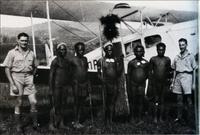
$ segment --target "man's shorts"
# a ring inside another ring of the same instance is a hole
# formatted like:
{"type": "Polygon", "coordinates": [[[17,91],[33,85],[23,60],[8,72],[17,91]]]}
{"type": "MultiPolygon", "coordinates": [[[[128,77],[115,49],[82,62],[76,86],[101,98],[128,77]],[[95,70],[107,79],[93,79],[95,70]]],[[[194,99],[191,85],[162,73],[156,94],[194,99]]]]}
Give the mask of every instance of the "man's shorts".
{"type": "Polygon", "coordinates": [[[192,88],[192,74],[184,73],[178,73],[175,79],[175,81],[173,89],[173,93],[180,94],[191,94],[192,88]]]}
{"type": "Polygon", "coordinates": [[[33,76],[32,74],[24,73],[12,73],[12,75],[14,82],[16,86],[19,91],[19,94],[14,94],[12,91],[12,89],[10,89],[10,95],[13,96],[29,95],[37,93],[36,92],[36,91],[33,81],[33,76]]]}

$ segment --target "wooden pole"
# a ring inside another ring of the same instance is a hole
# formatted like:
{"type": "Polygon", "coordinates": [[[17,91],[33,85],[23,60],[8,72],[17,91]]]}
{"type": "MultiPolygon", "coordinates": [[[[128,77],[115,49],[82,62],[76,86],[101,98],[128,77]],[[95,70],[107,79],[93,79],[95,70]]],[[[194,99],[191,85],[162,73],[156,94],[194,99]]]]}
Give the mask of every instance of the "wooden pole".
{"type": "MultiPolygon", "coordinates": [[[[103,46],[101,38],[101,25],[99,25],[99,39],[101,50],[101,54],[103,59],[103,46]]],[[[104,96],[105,92],[104,90],[105,88],[103,83],[102,88],[102,93],[103,107],[103,113],[105,114],[105,94],[104,96]]],[[[101,60],[101,72],[100,70],[101,74],[102,79],[103,77],[103,63],[101,60]]],[[[103,116],[105,117],[105,115],[103,116]]]]}

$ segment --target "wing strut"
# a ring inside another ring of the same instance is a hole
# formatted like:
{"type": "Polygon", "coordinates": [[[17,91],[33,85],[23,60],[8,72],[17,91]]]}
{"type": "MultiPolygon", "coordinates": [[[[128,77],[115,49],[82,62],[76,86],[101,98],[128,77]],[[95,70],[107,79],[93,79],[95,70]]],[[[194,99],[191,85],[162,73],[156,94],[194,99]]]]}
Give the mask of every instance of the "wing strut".
{"type": "Polygon", "coordinates": [[[96,34],[92,31],[86,26],[76,18],[71,14],[64,9],[63,8],[63,7],[59,5],[56,1],[51,1],[60,8],[67,14],[77,21],[84,27],[92,34],[96,36],[94,37],[97,37],[97,34],[96,34]]]}
{"type": "Polygon", "coordinates": [[[36,52],[35,39],[34,31],[34,27],[33,24],[34,26],[33,21],[32,11],[31,14],[31,25],[32,37],[33,47],[33,51],[36,58],[36,52]]]}
{"type": "Polygon", "coordinates": [[[46,60],[50,62],[46,64],[50,65],[51,63],[51,62],[53,59],[54,54],[53,49],[52,37],[51,32],[51,26],[50,21],[49,8],[49,4],[47,0],[46,3],[46,7],[47,17],[48,25],[49,39],[50,51],[51,55],[49,59],[50,60],[46,60]]]}

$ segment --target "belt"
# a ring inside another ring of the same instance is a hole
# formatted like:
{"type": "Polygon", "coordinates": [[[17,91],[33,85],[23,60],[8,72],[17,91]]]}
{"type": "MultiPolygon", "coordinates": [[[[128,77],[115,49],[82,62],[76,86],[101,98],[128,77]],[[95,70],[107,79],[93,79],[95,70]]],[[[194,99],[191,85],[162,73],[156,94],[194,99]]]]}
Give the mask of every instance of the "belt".
{"type": "Polygon", "coordinates": [[[184,71],[182,72],[176,71],[176,74],[184,73],[189,74],[193,74],[193,71],[184,71]]]}
{"type": "Polygon", "coordinates": [[[30,71],[31,72],[13,72],[12,70],[12,73],[17,73],[21,74],[19,73],[24,74],[34,74],[30,71]]]}

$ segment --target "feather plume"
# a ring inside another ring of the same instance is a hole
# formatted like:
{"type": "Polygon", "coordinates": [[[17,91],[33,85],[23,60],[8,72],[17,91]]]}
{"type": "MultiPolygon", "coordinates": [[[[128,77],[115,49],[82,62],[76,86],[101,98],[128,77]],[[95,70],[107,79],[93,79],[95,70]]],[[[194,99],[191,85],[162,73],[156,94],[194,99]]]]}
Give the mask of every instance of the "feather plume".
{"type": "Polygon", "coordinates": [[[119,32],[117,27],[116,26],[117,23],[120,23],[120,19],[117,15],[113,14],[110,14],[104,17],[103,15],[100,19],[100,21],[103,26],[104,26],[103,33],[107,40],[112,41],[113,39],[118,37],[119,36],[119,32]]]}

